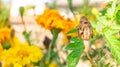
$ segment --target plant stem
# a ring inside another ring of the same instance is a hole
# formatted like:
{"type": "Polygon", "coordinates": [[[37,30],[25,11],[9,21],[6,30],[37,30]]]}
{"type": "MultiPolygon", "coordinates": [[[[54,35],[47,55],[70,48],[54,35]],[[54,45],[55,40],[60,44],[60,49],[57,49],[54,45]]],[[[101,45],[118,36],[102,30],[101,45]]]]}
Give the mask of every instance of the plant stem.
{"type": "Polygon", "coordinates": [[[21,18],[23,25],[24,29],[23,34],[26,40],[29,44],[30,45],[31,45],[30,38],[30,32],[27,32],[27,30],[25,24],[23,17],[22,15],[21,18]]]}
{"type": "Polygon", "coordinates": [[[48,51],[48,60],[47,58],[49,64],[51,56],[52,46],[54,46],[57,38],[60,31],[59,29],[52,29],[51,31],[53,35],[53,38],[49,46],[48,51]]]}
{"type": "Polygon", "coordinates": [[[88,59],[92,65],[92,67],[97,67],[95,63],[90,56],[88,50],[89,52],[90,44],[89,40],[84,40],[85,49],[85,53],[88,59]]]}
{"type": "Polygon", "coordinates": [[[22,24],[23,22],[24,30],[26,31],[25,23],[23,19],[23,16],[21,16],[22,24]]]}
{"type": "Polygon", "coordinates": [[[85,52],[85,53],[87,56],[87,57],[92,65],[92,67],[97,67],[95,63],[89,55],[89,54],[85,52]]]}

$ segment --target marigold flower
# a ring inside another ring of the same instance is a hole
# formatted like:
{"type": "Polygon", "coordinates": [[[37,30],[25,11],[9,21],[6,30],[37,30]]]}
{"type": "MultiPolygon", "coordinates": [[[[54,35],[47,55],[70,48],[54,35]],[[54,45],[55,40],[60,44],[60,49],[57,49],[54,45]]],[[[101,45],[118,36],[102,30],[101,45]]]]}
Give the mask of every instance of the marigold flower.
{"type": "Polygon", "coordinates": [[[47,29],[54,29],[52,28],[60,29],[64,32],[67,32],[71,29],[77,26],[78,25],[78,21],[75,17],[75,19],[73,22],[72,20],[68,18],[69,19],[65,19],[63,15],[62,17],[59,12],[56,10],[54,10],[46,9],[42,15],[37,16],[36,21],[37,23],[43,27],[45,27],[47,29]]]}
{"type": "Polygon", "coordinates": [[[1,57],[3,52],[3,48],[1,44],[0,45],[0,62],[2,60],[1,57]]]}
{"type": "Polygon", "coordinates": [[[58,67],[58,66],[55,62],[51,62],[48,67],[58,67]]]}
{"type": "Polygon", "coordinates": [[[2,28],[4,29],[0,29],[0,42],[4,41],[5,39],[9,39],[10,37],[10,29],[8,28],[2,28]]]}
{"type": "Polygon", "coordinates": [[[38,47],[34,45],[30,45],[27,43],[21,43],[17,37],[15,36],[11,36],[11,32],[12,28],[4,28],[0,29],[0,52],[1,50],[0,55],[0,61],[3,62],[2,67],[24,67],[26,65],[30,65],[31,63],[35,63],[41,60],[43,56],[43,51],[38,47]],[[4,47],[3,48],[4,43],[6,43],[9,42],[11,46],[9,49],[3,49],[4,47]]]}
{"type": "Polygon", "coordinates": [[[17,66],[15,67],[20,66],[18,67],[28,65],[32,62],[37,62],[41,60],[43,56],[43,54],[42,50],[39,49],[39,47],[35,46],[34,45],[30,46],[27,44],[21,44],[21,45],[14,47],[13,47],[8,50],[4,50],[2,57],[2,59],[5,64],[3,65],[11,65],[11,63],[14,67],[17,66]]]}

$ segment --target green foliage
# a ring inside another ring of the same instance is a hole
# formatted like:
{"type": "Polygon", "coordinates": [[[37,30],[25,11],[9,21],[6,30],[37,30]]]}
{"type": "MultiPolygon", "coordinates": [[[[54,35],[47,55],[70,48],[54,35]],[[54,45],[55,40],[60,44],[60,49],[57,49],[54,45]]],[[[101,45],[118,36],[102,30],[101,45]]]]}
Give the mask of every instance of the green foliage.
{"type": "Polygon", "coordinates": [[[72,50],[72,51],[67,57],[68,63],[68,67],[75,67],[79,60],[81,55],[82,55],[82,54],[84,50],[84,44],[82,39],[79,40],[77,37],[73,37],[71,40],[71,42],[67,45],[66,49],[68,50],[72,50]]]}
{"type": "Polygon", "coordinates": [[[20,7],[19,10],[21,18],[24,14],[24,7],[20,7]]]}
{"type": "Polygon", "coordinates": [[[120,26],[115,26],[117,25],[113,26],[112,26],[108,28],[107,27],[103,33],[104,38],[106,41],[113,55],[119,64],[120,64],[120,39],[119,41],[117,37],[118,36],[114,35],[120,31],[120,26]]]}
{"type": "Polygon", "coordinates": [[[116,22],[120,24],[120,6],[119,4],[116,8],[115,13],[115,18],[116,22]]]}
{"type": "MultiPolygon", "coordinates": [[[[93,36],[94,37],[90,40],[92,44],[98,37],[99,37],[103,38],[106,42],[107,44],[107,48],[108,46],[110,50],[115,59],[117,60],[118,64],[120,64],[120,39],[117,35],[120,31],[120,25],[117,23],[120,23],[120,6],[117,0],[113,1],[115,0],[113,0],[109,2],[107,8],[104,8],[101,12],[99,16],[97,17],[95,21],[91,21],[92,29],[98,32],[98,34],[93,36]]],[[[79,60],[81,55],[83,53],[84,47],[83,42],[80,38],[80,40],[76,38],[78,37],[73,37],[70,41],[72,41],[67,45],[66,49],[68,50],[72,50],[72,51],[67,57],[68,63],[68,67],[75,67],[79,60]]],[[[74,28],[68,32],[66,33],[68,34],[73,33],[78,31],[76,30],[78,29],[74,28]]],[[[108,64],[110,63],[106,64],[106,67],[110,65],[108,64]]],[[[97,62],[99,63],[103,62],[101,61],[97,62]]],[[[87,15],[87,13],[83,12],[84,13],[87,15]]],[[[82,10],[84,11],[84,7],[82,10]]]]}
{"type": "Polygon", "coordinates": [[[106,16],[110,19],[113,20],[114,18],[113,19],[114,15],[116,6],[116,0],[114,1],[112,1],[111,8],[110,6],[107,10],[106,16]]]}
{"type": "Polygon", "coordinates": [[[106,10],[105,14],[100,15],[98,19],[97,18],[97,22],[92,23],[92,27],[98,32],[99,32],[100,35],[101,33],[104,39],[108,45],[108,48],[109,46],[111,53],[112,51],[112,54],[119,64],[120,64],[120,41],[118,37],[117,36],[117,35],[120,30],[120,25],[119,24],[115,24],[118,22],[115,23],[115,21],[118,21],[119,23],[119,13],[120,7],[119,9],[120,6],[115,4],[117,4],[117,1],[116,0],[114,1],[109,2],[112,4],[110,6],[106,8],[106,10]]]}
{"type": "Polygon", "coordinates": [[[30,45],[31,45],[30,36],[31,36],[31,32],[28,32],[24,31],[23,33],[24,37],[29,44],[30,45]]]}
{"type": "MultiPolygon", "coordinates": [[[[105,28],[103,28],[103,36],[107,43],[112,53],[112,54],[120,65],[120,55],[119,57],[120,53],[120,40],[119,42],[117,35],[116,37],[117,34],[120,30],[120,26],[117,24],[111,24],[113,23],[109,24],[107,23],[105,28]],[[109,25],[109,26],[108,27],[108,25],[109,25]]],[[[112,5],[110,8],[109,7],[107,11],[109,11],[107,13],[109,17],[109,19],[110,17],[112,22],[113,20],[113,19],[118,17],[119,16],[115,16],[117,11],[118,11],[118,8],[115,10],[116,7],[120,7],[118,6],[116,6],[116,1],[112,1],[112,5]]],[[[106,21],[108,22],[107,18],[106,21]]],[[[104,21],[104,23],[105,23],[105,22],[104,21]]],[[[109,23],[110,23],[110,22],[109,21],[109,23]]]]}

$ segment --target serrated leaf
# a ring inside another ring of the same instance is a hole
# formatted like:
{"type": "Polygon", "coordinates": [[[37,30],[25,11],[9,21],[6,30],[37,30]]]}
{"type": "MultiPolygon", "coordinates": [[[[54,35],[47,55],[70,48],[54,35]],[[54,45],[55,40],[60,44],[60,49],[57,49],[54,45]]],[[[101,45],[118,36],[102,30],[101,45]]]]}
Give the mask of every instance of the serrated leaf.
{"type": "Polygon", "coordinates": [[[78,39],[77,37],[75,37],[71,38],[71,40],[72,42],[69,43],[66,48],[68,50],[73,50],[67,57],[68,63],[68,67],[75,67],[79,60],[82,53],[83,53],[84,49],[84,44],[82,39],[78,39]]]}
{"type": "Polygon", "coordinates": [[[70,40],[70,41],[75,42],[79,41],[78,37],[72,37],[70,40]]]}
{"type": "Polygon", "coordinates": [[[83,41],[79,41],[77,42],[69,43],[66,48],[68,50],[75,50],[83,48],[83,46],[80,46],[84,44],[83,41]]]}
{"type": "Polygon", "coordinates": [[[93,21],[91,21],[92,29],[96,29],[97,22],[93,21]]]}
{"type": "Polygon", "coordinates": [[[101,16],[103,17],[99,17],[98,21],[104,25],[105,26],[109,25],[108,24],[108,20],[107,22],[106,16],[101,16]]]}
{"type": "Polygon", "coordinates": [[[117,30],[112,30],[110,29],[104,33],[104,38],[106,41],[112,53],[112,54],[119,64],[120,64],[120,42],[115,35],[112,35],[117,32],[115,31],[117,30]],[[113,33],[113,34],[109,34],[112,33],[113,33]]]}
{"type": "Polygon", "coordinates": [[[119,4],[116,8],[115,12],[114,17],[118,24],[119,22],[120,24],[120,6],[119,4]]]}
{"type": "Polygon", "coordinates": [[[80,48],[82,49],[78,49],[76,50],[71,52],[67,57],[68,63],[68,67],[75,67],[78,62],[80,58],[80,57],[84,50],[84,48],[80,48]]]}
{"type": "Polygon", "coordinates": [[[115,11],[116,5],[116,1],[112,1],[112,3],[111,7],[107,9],[107,14],[106,14],[108,18],[113,19],[113,18],[115,11]]]}
{"type": "Polygon", "coordinates": [[[76,43],[71,43],[65,48],[68,50],[75,50],[83,48],[83,47],[80,45],[84,43],[78,42],[76,43]]]}
{"type": "Polygon", "coordinates": [[[78,29],[74,28],[69,31],[66,33],[68,34],[77,32],[77,30],[78,29]]]}
{"type": "Polygon", "coordinates": [[[103,28],[102,31],[103,33],[107,31],[108,31],[109,28],[107,27],[103,28]]]}

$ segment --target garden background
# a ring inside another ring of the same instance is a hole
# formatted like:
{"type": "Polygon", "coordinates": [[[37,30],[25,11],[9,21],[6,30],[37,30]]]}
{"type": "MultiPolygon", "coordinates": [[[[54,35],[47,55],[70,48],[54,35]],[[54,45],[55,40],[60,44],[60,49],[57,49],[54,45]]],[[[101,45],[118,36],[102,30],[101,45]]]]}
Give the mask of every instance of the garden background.
{"type": "Polygon", "coordinates": [[[120,1],[118,0],[0,0],[0,67],[120,67],[120,14],[120,1]]]}

